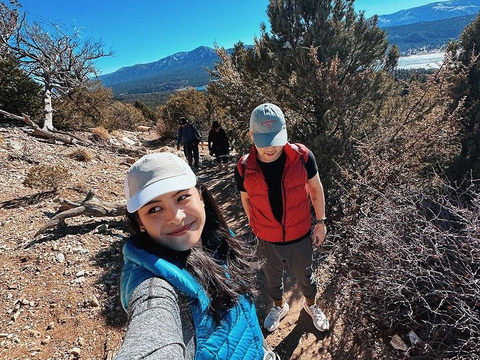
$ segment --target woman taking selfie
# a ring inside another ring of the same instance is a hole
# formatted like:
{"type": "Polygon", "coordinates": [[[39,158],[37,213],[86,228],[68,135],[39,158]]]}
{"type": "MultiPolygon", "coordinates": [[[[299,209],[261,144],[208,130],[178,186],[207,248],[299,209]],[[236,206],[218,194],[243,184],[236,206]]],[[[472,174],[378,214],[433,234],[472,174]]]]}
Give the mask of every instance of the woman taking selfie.
{"type": "Polygon", "coordinates": [[[275,359],[275,355],[263,349],[263,338],[253,303],[255,264],[253,257],[253,250],[232,236],[211,195],[203,185],[199,184],[193,172],[184,160],[171,153],[155,153],[144,156],[130,167],[126,175],[125,188],[129,221],[136,235],[127,240],[123,248],[124,262],[121,278],[121,295],[122,305],[128,313],[129,323],[124,341],[116,359],[275,359]]]}

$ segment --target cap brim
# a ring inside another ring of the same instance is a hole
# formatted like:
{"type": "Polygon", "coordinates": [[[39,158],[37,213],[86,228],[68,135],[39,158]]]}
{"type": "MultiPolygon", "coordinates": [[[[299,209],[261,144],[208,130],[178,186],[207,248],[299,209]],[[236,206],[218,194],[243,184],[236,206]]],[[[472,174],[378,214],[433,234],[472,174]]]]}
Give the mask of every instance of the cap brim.
{"type": "Polygon", "coordinates": [[[196,176],[192,173],[188,173],[184,175],[158,181],[151,184],[139,192],[127,202],[127,210],[129,213],[133,213],[149,202],[157,197],[170,192],[183,190],[191,188],[195,186],[197,181],[196,176]]]}
{"type": "Polygon", "coordinates": [[[273,146],[282,146],[286,145],[287,141],[287,130],[283,130],[277,133],[253,133],[253,139],[257,147],[262,148],[273,146]]]}

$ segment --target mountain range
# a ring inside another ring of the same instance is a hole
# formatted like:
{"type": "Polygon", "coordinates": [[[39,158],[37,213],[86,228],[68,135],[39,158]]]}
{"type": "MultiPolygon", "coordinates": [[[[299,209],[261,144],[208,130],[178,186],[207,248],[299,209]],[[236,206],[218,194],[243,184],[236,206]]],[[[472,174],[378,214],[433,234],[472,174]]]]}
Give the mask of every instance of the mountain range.
{"type": "MultiPolygon", "coordinates": [[[[204,68],[212,68],[218,58],[213,48],[201,46],[191,51],[177,53],[159,60],[155,62],[124,67],[110,74],[101,75],[99,79],[105,86],[111,87],[116,97],[122,100],[132,102],[139,99],[150,106],[154,106],[165,101],[170,94],[176,90],[188,87],[201,88],[208,83],[209,77],[204,68]]],[[[393,14],[378,16],[378,24],[386,33],[389,44],[396,44],[403,55],[424,51],[428,51],[441,49],[449,40],[458,38],[462,31],[480,13],[480,0],[453,0],[444,2],[437,2],[422,6],[399,11],[393,14]]]]}
{"type": "Polygon", "coordinates": [[[378,23],[381,28],[384,28],[394,26],[402,26],[416,23],[431,22],[446,19],[471,15],[477,15],[480,11],[480,0],[451,0],[449,1],[432,3],[425,5],[399,11],[392,14],[384,15],[380,15],[378,18],[378,23]]]}

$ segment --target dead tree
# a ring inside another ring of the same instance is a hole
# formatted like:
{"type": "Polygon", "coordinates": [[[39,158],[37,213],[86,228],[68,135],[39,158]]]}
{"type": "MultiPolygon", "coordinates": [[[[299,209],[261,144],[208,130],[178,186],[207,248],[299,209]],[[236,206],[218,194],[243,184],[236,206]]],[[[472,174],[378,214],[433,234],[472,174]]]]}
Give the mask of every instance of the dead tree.
{"type": "Polygon", "coordinates": [[[111,52],[104,52],[102,42],[89,39],[83,39],[79,30],[75,28],[71,32],[51,23],[51,32],[43,28],[37,23],[28,24],[23,16],[8,44],[10,52],[19,60],[22,67],[30,77],[43,85],[44,123],[44,130],[53,130],[53,116],[52,97],[67,94],[76,88],[86,86],[90,77],[97,73],[93,61],[101,57],[110,56],[111,52]]]}
{"type": "Polygon", "coordinates": [[[8,51],[8,44],[10,39],[15,32],[15,30],[20,22],[20,11],[19,13],[20,4],[14,0],[10,0],[11,7],[0,1],[0,58],[4,56],[8,51]]]}
{"type": "Polygon", "coordinates": [[[83,201],[77,202],[70,201],[59,197],[56,201],[60,202],[60,207],[59,212],[52,218],[41,228],[37,232],[34,236],[35,238],[45,232],[46,230],[54,228],[60,224],[64,223],[65,219],[82,215],[98,217],[114,217],[126,215],[126,202],[107,202],[95,197],[95,191],[90,190],[83,201]]]}

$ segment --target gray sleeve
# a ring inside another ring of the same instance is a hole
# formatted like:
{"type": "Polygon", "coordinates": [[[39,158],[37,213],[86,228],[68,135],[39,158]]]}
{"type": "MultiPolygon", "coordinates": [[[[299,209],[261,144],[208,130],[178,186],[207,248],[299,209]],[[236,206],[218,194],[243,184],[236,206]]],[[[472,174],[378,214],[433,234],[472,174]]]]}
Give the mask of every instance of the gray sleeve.
{"type": "Polygon", "coordinates": [[[187,299],[182,295],[177,294],[173,287],[163,279],[153,277],[141,283],[132,294],[129,305],[129,322],[122,346],[114,360],[125,360],[146,359],[151,360],[176,359],[193,359],[195,350],[193,322],[187,299]]]}

